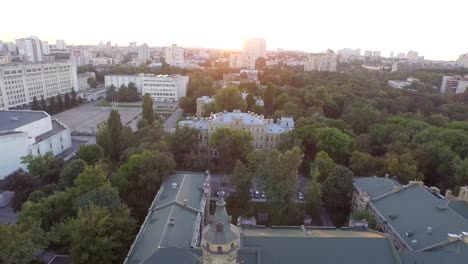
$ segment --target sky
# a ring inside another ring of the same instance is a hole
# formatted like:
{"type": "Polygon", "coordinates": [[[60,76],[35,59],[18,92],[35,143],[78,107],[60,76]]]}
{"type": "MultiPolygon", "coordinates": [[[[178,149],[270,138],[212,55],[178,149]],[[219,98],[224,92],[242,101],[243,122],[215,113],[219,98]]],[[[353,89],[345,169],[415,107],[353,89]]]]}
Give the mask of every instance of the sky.
{"type": "Polygon", "coordinates": [[[136,41],[138,45],[145,43],[151,46],[162,46],[176,44],[187,47],[202,47],[240,50],[244,39],[251,37],[266,38],[267,50],[285,49],[312,52],[320,52],[328,49],[357,48],[382,51],[382,55],[388,56],[391,50],[396,53],[416,50],[427,59],[442,60],[456,60],[460,54],[468,52],[468,0],[289,0],[117,0],[29,0],[13,1],[2,1],[0,20],[0,40],[11,41],[17,38],[33,35],[54,44],[56,39],[63,39],[68,44],[94,44],[110,41],[126,47],[130,41],[136,41]]]}

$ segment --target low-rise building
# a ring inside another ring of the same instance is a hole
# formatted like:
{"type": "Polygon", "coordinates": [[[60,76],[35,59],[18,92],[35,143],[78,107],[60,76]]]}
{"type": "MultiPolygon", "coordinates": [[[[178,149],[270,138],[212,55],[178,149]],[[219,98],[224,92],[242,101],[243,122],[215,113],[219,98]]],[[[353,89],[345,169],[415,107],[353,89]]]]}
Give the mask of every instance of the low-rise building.
{"type": "Polygon", "coordinates": [[[397,249],[405,251],[431,252],[436,251],[447,251],[457,243],[464,239],[468,240],[468,220],[449,206],[449,201],[445,199],[435,187],[429,188],[424,186],[422,182],[411,182],[407,185],[402,185],[390,178],[367,177],[354,178],[354,185],[352,205],[353,210],[369,209],[374,216],[379,229],[390,235],[397,249]]]}
{"type": "MultiPolygon", "coordinates": [[[[261,115],[257,115],[253,113],[243,113],[237,110],[232,112],[228,112],[212,114],[209,118],[196,118],[185,120],[179,122],[179,126],[188,126],[196,129],[200,131],[200,141],[201,145],[208,149],[210,139],[213,133],[219,128],[224,128],[239,129],[250,132],[252,136],[252,144],[255,149],[266,149],[276,147],[279,143],[281,134],[290,131],[294,129],[294,121],[292,117],[282,117],[276,122],[272,119],[266,119],[261,115]]],[[[217,150],[213,149],[209,149],[210,156],[218,156],[217,150]]]]}
{"type": "Polygon", "coordinates": [[[21,157],[31,154],[35,156],[38,155],[43,155],[51,151],[55,157],[72,146],[71,139],[70,130],[58,120],[53,120],[46,112],[40,111],[11,111],[0,111],[0,180],[15,170],[21,168],[25,169],[25,165],[21,163],[21,157]]]}
{"type": "Polygon", "coordinates": [[[389,86],[396,89],[402,89],[410,85],[414,82],[420,82],[420,80],[412,77],[408,77],[407,80],[389,80],[388,83],[389,86]]]}
{"type": "Polygon", "coordinates": [[[78,90],[78,84],[76,68],[74,63],[70,61],[59,61],[48,63],[15,63],[4,65],[0,65],[0,109],[6,109],[29,104],[33,101],[33,97],[40,99],[42,95],[46,99],[50,97],[69,92],[73,89],[78,90]]]}
{"type": "Polygon", "coordinates": [[[465,77],[459,76],[443,76],[440,92],[442,94],[452,95],[464,93],[466,89],[468,86],[468,76],[463,76],[465,77]]]}
{"type": "Polygon", "coordinates": [[[169,101],[174,102],[185,96],[186,96],[189,80],[189,76],[175,75],[165,75],[145,74],[144,73],[132,75],[126,74],[114,74],[105,76],[105,85],[107,88],[112,85],[118,90],[122,85],[127,86],[132,83],[136,86],[139,93],[143,94],[149,93],[154,101],[169,101]]]}
{"type": "Polygon", "coordinates": [[[77,74],[78,84],[78,90],[81,90],[90,88],[88,83],[88,79],[91,78],[96,78],[95,72],[83,72],[85,73],[77,74]]]}
{"type": "Polygon", "coordinates": [[[411,61],[406,61],[402,61],[394,62],[392,66],[392,72],[399,71],[407,71],[426,70],[424,69],[431,70],[446,70],[459,69],[463,68],[463,64],[457,63],[459,62],[449,61],[431,61],[427,60],[411,61]]]}
{"type": "Polygon", "coordinates": [[[323,71],[336,72],[337,68],[337,57],[334,51],[330,50],[326,50],[328,52],[324,53],[309,54],[308,58],[304,61],[304,71],[323,71]]]}

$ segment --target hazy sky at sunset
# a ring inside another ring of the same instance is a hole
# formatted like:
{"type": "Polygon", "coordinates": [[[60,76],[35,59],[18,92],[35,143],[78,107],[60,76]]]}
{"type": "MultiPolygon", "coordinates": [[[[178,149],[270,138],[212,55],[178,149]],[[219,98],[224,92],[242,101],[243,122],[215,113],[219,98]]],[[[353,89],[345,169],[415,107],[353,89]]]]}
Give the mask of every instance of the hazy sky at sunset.
{"type": "Polygon", "coordinates": [[[176,43],[183,46],[234,49],[241,49],[243,38],[252,37],[261,37],[267,39],[267,50],[274,50],[278,48],[319,52],[330,48],[335,50],[343,47],[376,50],[381,50],[385,57],[391,52],[406,52],[411,49],[416,50],[428,59],[456,60],[461,53],[468,52],[468,0],[384,0],[272,0],[268,1],[250,0],[116,0],[111,1],[97,0],[60,1],[56,0],[2,0],[0,16],[0,40],[10,41],[16,38],[34,35],[55,44],[55,39],[63,39],[69,44],[96,44],[100,41],[116,43],[127,46],[130,41],[136,41],[138,45],[145,42],[151,46],[162,46],[176,43]]]}

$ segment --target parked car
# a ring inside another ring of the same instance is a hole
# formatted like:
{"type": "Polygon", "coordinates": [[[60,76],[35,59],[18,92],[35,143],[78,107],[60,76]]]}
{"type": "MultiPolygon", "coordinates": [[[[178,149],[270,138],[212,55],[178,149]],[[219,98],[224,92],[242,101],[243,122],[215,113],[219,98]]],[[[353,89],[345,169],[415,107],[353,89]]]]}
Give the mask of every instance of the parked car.
{"type": "Polygon", "coordinates": [[[261,193],[261,198],[266,199],[267,197],[265,192],[263,190],[261,193]]]}
{"type": "Polygon", "coordinates": [[[304,196],[302,192],[299,192],[298,194],[298,198],[301,202],[302,201],[304,200],[304,196]]]}
{"type": "Polygon", "coordinates": [[[257,189],[257,191],[255,191],[254,196],[256,198],[260,198],[260,193],[257,189]]]}

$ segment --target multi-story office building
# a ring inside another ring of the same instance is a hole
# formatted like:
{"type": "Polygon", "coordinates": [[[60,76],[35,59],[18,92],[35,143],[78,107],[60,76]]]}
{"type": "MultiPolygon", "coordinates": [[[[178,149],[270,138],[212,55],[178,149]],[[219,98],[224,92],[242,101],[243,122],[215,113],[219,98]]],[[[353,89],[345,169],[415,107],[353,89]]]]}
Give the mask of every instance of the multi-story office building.
{"type": "Polygon", "coordinates": [[[243,49],[242,53],[234,53],[230,54],[229,63],[230,68],[236,68],[255,69],[255,64],[258,58],[262,57],[266,59],[266,39],[252,38],[244,41],[243,49]]]}
{"type": "Polygon", "coordinates": [[[415,61],[419,60],[419,53],[416,51],[411,50],[409,51],[408,52],[406,58],[410,61],[415,61]]]}
{"type": "Polygon", "coordinates": [[[327,53],[309,54],[308,58],[304,61],[304,71],[324,71],[335,72],[337,68],[337,57],[333,50],[327,50],[327,53]]]}
{"type": "Polygon", "coordinates": [[[464,68],[468,68],[468,53],[460,55],[458,60],[457,62],[462,65],[463,65],[464,68]]]}
{"type": "Polygon", "coordinates": [[[149,48],[147,44],[145,43],[138,47],[138,60],[141,62],[146,62],[149,58],[149,48]]]}
{"type": "Polygon", "coordinates": [[[87,48],[83,47],[73,47],[71,48],[70,49],[70,60],[73,60],[76,65],[77,66],[81,66],[89,64],[91,60],[91,56],[89,51],[87,48]]]}
{"type": "Polygon", "coordinates": [[[56,40],[56,47],[54,48],[59,49],[63,50],[66,49],[66,44],[64,40],[56,40]]]}
{"type": "Polygon", "coordinates": [[[452,95],[457,94],[464,93],[468,86],[468,76],[463,76],[465,77],[459,76],[443,76],[440,92],[442,94],[452,95]]]}
{"type": "Polygon", "coordinates": [[[167,47],[165,47],[164,54],[165,62],[171,66],[182,67],[184,66],[185,62],[184,48],[175,44],[172,45],[167,47]]]}
{"type": "Polygon", "coordinates": [[[45,99],[60,93],[64,94],[67,92],[71,92],[72,88],[78,89],[77,73],[75,64],[69,61],[59,61],[48,63],[15,63],[4,65],[0,65],[0,109],[5,109],[28,104],[32,101],[34,96],[38,99],[43,95],[45,99]]]}
{"type": "Polygon", "coordinates": [[[154,101],[178,101],[182,97],[186,96],[187,89],[189,80],[189,76],[173,75],[163,75],[145,74],[130,75],[105,75],[105,86],[109,88],[112,84],[118,90],[122,85],[127,86],[131,83],[135,84],[139,93],[143,94],[149,93],[154,101]]]}
{"type": "Polygon", "coordinates": [[[42,41],[42,50],[43,54],[47,54],[46,55],[50,53],[50,49],[49,45],[47,41],[42,41]]]}
{"type": "Polygon", "coordinates": [[[16,43],[20,57],[24,62],[39,62],[43,61],[43,56],[42,43],[40,39],[36,37],[32,36],[28,38],[26,38],[16,39],[16,43]]]}
{"type": "Polygon", "coordinates": [[[52,120],[50,116],[46,112],[40,111],[0,111],[0,180],[15,170],[21,168],[25,169],[25,165],[21,163],[21,157],[31,154],[35,156],[38,155],[43,155],[48,152],[52,152],[54,157],[72,146],[70,131],[66,126],[57,120],[52,120]]]}
{"type": "MultiPolygon", "coordinates": [[[[243,113],[237,110],[230,112],[212,114],[209,118],[191,119],[180,121],[178,125],[192,127],[200,131],[200,145],[207,149],[209,145],[209,141],[212,135],[217,129],[222,127],[225,128],[240,129],[245,131],[249,131],[252,135],[252,144],[255,149],[266,149],[276,147],[279,143],[281,134],[290,131],[294,129],[294,121],[292,117],[282,117],[276,122],[272,119],[266,119],[261,115],[257,115],[253,113],[243,113]]],[[[213,149],[210,149],[210,156],[217,156],[217,150],[213,149]]]]}

